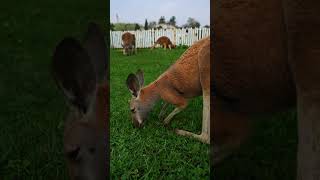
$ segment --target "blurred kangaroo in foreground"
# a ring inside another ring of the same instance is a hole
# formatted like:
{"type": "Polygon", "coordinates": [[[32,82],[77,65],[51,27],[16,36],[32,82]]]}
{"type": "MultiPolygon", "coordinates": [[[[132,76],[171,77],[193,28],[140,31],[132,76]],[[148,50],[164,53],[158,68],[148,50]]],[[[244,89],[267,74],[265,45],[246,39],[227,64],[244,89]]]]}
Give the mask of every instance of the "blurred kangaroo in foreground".
{"type": "Polygon", "coordinates": [[[107,107],[108,101],[108,95],[109,91],[107,79],[107,49],[102,32],[96,24],[90,23],[84,40],[83,47],[76,39],[69,37],[63,39],[57,46],[54,53],[52,67],[54,77],[58,86],[62,91],[69,106],[69,111],[65,120],[64,131],[64,152],[71,180],[105,180],[108,174],[107,139],[107,120],[109,112],[107,107]]]}
{"type": "Polygon", "coordinates": [[[214,20],[214,38],[213,51],[213,75],[212,84],[216,92],[213,98],[214,129],[212,137],[214,137],[211,164],[215,165],[241,145],[250,127],[250,118],[254,115],[285,110],[289,108],[297,108],[297,169],[296,180],[320,180],[320,35],[320,0],[270,0],[266,1],[246,0],[233,0],[231,1],[215,1],[211,4],[214,20]]]}
{"type": "Polygon", "coordinates": [[[183,136],[187,136],[195,138],[200,141],[209,144],[210,142],[210,36],[197,42],[193,45],[166,71],[153,82],[144,88],[144,78],[143,73],[140,69],[136,74],[129,74],[126,83],[129,90],[132,94],[130,105],[132,120],[135,127],[142,127],[148,113],[156,102],[162,98],[166,103],[160,113],[161,117],[169,102],[177,107],[164,119],[164,124],[168,125],[173,116],[177,114],[187,107],[188,103],[188,99],[203,95],[203,110],[202,131],[200,135],[183,130],[176,130],[176,133],[183,136]]]}

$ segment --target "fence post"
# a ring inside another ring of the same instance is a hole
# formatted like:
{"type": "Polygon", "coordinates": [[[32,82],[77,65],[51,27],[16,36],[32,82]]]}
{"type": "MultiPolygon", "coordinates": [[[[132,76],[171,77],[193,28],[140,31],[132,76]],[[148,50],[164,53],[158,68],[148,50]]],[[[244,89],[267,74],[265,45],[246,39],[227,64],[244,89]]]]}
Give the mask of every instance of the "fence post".
{"type": "Polygon", "coordinates": [[[173,44],[176,45],[176,29],[177,28],[173,29],[173,44]]]}

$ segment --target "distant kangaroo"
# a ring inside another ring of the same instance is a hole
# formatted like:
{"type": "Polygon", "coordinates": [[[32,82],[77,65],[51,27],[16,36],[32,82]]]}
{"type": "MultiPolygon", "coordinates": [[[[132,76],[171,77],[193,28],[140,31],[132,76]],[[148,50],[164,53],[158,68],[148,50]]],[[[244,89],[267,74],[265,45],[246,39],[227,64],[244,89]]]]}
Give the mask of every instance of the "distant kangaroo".
{"type": "Polygon", "coordinates": [[[69,37],[63,39],[57,46],[54,52],[52,65],[53,75],[56,81],[57,85],[62,91],[69,106],[69,111],[65,121],[64,130],[64,151],[70,178],[73,180],[106,180],[108,173],[107,140],[107,119],[109,115],[108,106],[108,91],[109,91],[107,79],[107,56],[106,52],[107,48],[104,39],[103,33],[96,24],[90,22],[85,38],[83,47],[76,39],[69,37]]]}
{"type": "Polygon", "coordinates": [[[166,36],[162,36],[160,37],[159,37],[152,47],[151,49],[154,49],[157,44],[158,44],[164,47],[165,50],[167,47],[171,50],[171,48],[175,48],[176,46],[172,44],[171,40],[167,37],[166,36]]]}
{"type": "MultiPolygon", "coordinates": [[[[142,71],[140,70],[135,74],[129,74],[126,81],[127,87],[132,94],[132,98],[130,102],[130,109],[133,123],[135,127],[142,127],[148,113],[157,101],[161,99],[168,103],[175,105],[176,107],[164,120],[164,124],[168,125],[172,117],[187,107],[188,99],[203,95],[203,110],[202,131],[200,135],[183,130],[176,130],[176,133],[180,135],[192,137],[204,143],[210,144],[210,37],[208,37],[195,43],[166,71],[153,82],[147,86],[143,88],[144,80],[144,76],[142,71]]],[[[168,104],[166,104],[160,112],[160,117],[161,117],[168,104]]]]}
{"type": "Polygon", "coordinates": [[[135,53],[136,53],[136,42],[135,35],[130,33],[131,32],[125,32],[122,36],[122,41],[123,43],[121,44],[123,48],[123,54],[126,55],[131,55],[135,53]]]}

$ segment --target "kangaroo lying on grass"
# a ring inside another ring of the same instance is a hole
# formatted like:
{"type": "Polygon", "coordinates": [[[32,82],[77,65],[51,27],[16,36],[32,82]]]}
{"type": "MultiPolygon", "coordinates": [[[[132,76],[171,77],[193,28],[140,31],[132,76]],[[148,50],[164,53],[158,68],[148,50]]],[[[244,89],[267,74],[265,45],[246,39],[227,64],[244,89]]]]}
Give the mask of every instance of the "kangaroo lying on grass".
{"type": "MultiPolygon", "coordinates": [[[[142,71],[140,70],[135,74],[129,74],[126,81],[127,86],[132,95],[132,98],[130,102],[130,107],[132,119],[134,126],[138,128],[142,127],[149,112],[157,101],[161,99],[168,103],[175,105],[176,107],[164,120],[164,124],[168,125],[173,117],[175,115],[182,111],[188,105],[188,99],[203,95],[203,110],[202,131],[200,135],[183,130],[176,130],[176,133],[183,136],[187,136],[195,138],[200,141],[209,144],[210,142],[210,36],[197,42],[193,45],[166,71],[153,82],[144,88],[144,76],[142,71]]],[[[167,105],[165,105],[161,111],[160,116],[164,111],[167,105]]]]}
{"type": "Polygon", "coordinates": [[[157,44],[158,44],[164,47],[165,50],[167,47],[171,50],[171,48],[175,48],[176,46],[172,44],[171,40],[167,37],[166,36],[162,36],[160,37],[159,37],[152,47],[151,49],[154,49],[157,44]]]}
{"type": "Polygon", "coordinates": [[[83,47],[76,39],[68,37],[62,40],[57,46],[54,53],[52,67],[54,77],[58,86],[64,94],[69,107],[69,112],[66,118],[64,128],[64,151],[71,180],[87,180],[91,179],[98,180],[105,180],[108,174],[107,139],[107,118],[109,113],[107,108],[108,100],[107,68],[107,56],[106,51],[107,49],[102,32],[96,24],[89,24],[83,47]]]}

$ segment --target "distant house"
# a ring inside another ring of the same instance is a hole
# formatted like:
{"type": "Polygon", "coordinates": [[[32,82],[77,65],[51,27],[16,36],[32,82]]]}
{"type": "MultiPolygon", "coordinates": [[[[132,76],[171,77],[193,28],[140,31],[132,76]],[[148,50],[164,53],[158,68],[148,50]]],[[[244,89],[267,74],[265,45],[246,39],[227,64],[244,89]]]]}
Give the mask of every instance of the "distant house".
{"type": "Polygon", "coordinates": [[[154,27],[157,29],[177,29],[177,27],[169,24],[160,23],[162,24],[158,24],[154,27]]]}

